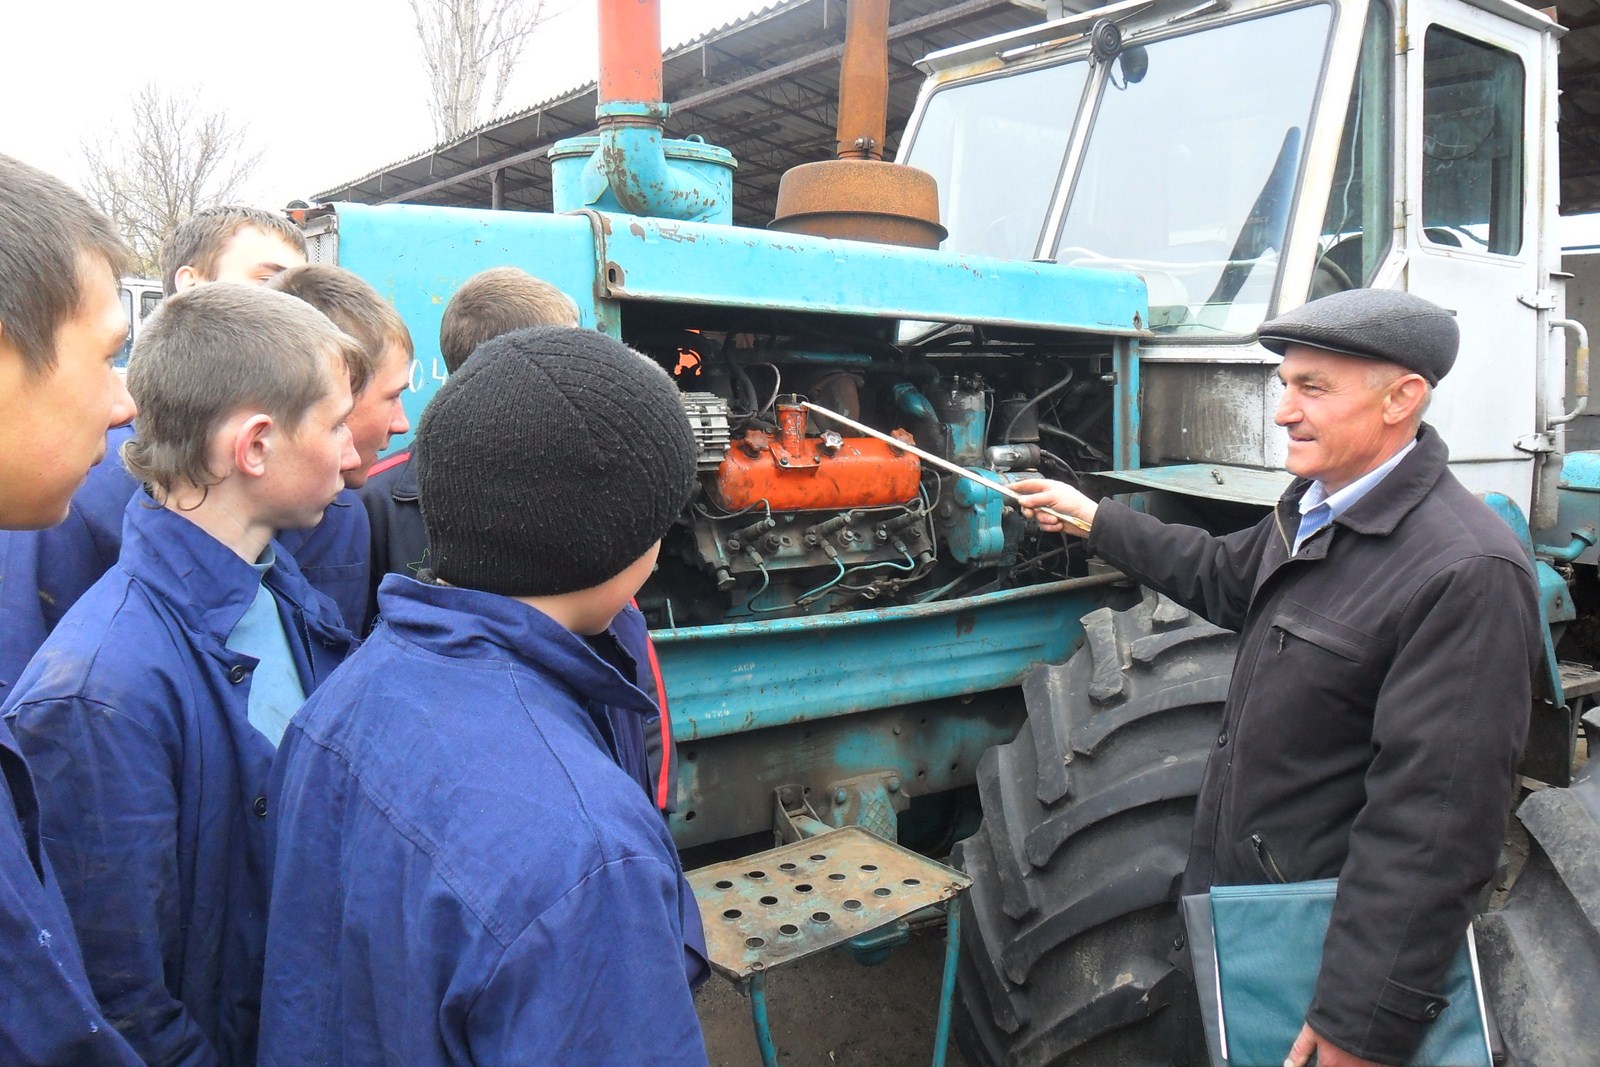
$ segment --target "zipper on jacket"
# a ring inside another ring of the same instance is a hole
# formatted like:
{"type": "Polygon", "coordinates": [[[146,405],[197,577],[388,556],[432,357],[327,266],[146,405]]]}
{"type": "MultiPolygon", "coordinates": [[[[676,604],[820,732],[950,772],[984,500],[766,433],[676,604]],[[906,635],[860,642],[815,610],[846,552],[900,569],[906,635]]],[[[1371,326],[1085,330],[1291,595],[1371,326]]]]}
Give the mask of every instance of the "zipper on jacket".
{"type": "Polygon", "coordinates": [[[1280,535],[1285,547],[1287,556],[1292,559],[1295,554],[1292,542],[1282,524],[1279,507],[1275,505],[1272,510],[1275,528],[1280,535]]]}
{"type": "Polygon", "coordinates": [[[1274,627],[1277,633],[1277,653],[1281,655],[1285,647],[1286,635],[1284,630],[1280,627],[1274,627]]]}
{"type": "Polygon", "coordinates": [[[1270,853],[1263,838],[1260,833],[1251,833],[1250,840],[1258,862],[1264,874],[1271,880],[1277,883],[1282,884],[1289,881],[1283,874],[1270,853]]]}

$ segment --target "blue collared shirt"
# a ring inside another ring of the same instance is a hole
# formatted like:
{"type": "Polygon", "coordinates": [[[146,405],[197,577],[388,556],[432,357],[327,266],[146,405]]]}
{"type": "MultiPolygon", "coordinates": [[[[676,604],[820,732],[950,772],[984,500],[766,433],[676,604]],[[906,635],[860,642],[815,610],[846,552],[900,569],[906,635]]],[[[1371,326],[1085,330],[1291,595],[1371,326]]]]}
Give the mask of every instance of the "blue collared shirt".
{"type": "Polygon", "coordinates": [[[1329,494],[1321,481],[1314,481],[1298,503],[1302,516],[1293,546],[1293,554],[1297,554],[1306,540],[1317,531],[1330,524],[1380,483],[1416,445],[1415,438],[1382,465],[1337,492],[1329,494]]]}

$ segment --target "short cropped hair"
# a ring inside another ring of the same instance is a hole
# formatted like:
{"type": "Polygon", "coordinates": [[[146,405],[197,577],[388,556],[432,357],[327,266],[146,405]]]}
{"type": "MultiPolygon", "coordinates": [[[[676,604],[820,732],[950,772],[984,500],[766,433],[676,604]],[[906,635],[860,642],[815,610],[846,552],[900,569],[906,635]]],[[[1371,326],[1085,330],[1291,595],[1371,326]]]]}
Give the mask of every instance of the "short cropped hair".
{"type": "Polygon", "coordinates": [[[104,260],[115,277],[128,270],[129,251],[108,218],[64,182],[12,157],[0,154],[0,332],[21,355],[27,374],[37,377],[56,365],[55,337],[58,330],[84,304],[82,260],[104,260]]]}
{"type": "Polygon", "coordinates": [[[498,267],[483,271],[469,278],[454,295],[445,309],[440,331],[440,349],[448,371],[454,374],[480,344],[514,330],[545,325],[576,327],[579,323],[579,313],[576,303],[560,289],[515,267],[498,267]]]}
{"type": "Polygon", "coordinates": [[[304,256],[308,247],[301,230],[283,214],[243,205],[223,205],[201,209],[179,224],[163,244],[161,255],[163,293],[170,298],[176,291],[176,272],[186,264],[206,279],[214,278],[220,256],[230,240],[242,229],[251,227],[281,239],[304,256]]]}
{"type": "Polygon", "coordinates": [[[358,359],[359,342],[339,331],[327,317],[303,301],[256,286],[220,283],[196,287],[167,300],[144,324],[129,359],[127,386],[139,407],[138,433],[121,450],[126,469],[159,499],[184,484],[206,488],[221,477],[206,466],[212,436],[223,421],[243,408],[268,413],[292,435],[311,408],[328,393],[328,358],[358,359]]]}
{"type": "Polygon", "coordinates": [[[396,310],[366,281],[349,270],[332,265],[308,264],[290,268],[268,281],[267,286],[305,301],[327,316],[341,331],[359,341],[363,358],[351,367],[351,392],[359,394],[370,383],[388,346],[396,345],[403,349],[408,359],[414,355],[414,347],[408,328],[396,310]]]}

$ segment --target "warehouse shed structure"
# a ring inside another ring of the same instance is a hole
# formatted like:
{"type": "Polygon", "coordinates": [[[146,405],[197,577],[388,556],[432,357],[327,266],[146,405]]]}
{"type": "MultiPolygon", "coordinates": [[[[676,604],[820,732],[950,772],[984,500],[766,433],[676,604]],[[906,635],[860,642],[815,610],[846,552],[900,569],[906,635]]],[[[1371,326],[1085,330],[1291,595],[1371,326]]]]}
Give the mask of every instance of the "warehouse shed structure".
{"type": "MultiPolygon", "coordinates": [[[[665,134],[671,137],[699,136],[731,151],[738,162],[734,194],[735,222],[760,227],[772,218],[781,174],[796,165],[834,156],[839,71],[846,19],[846,0],[780,0],[752,14],[668,51],[664,58],[664,97],[672,107],[665,134]]],[[[466,135],[317,194],[321,202],[404,203],[548,211],[552,205],[548,151],[555,141],[595,132],[596,87],[590,83],[484,125],[466,135]]],[[[924,78],[915,63],[933,51],[1040,23],[1047,11],[1061,11],[1064,0],[892,0],[889,35],[890,93],[886,157],[892,159],[924,78]]],[[[1562,214],[1600,210],[1600,0],[1560,0],[1554,14],[1568,31],[1561,41],[1562,214]]]]}

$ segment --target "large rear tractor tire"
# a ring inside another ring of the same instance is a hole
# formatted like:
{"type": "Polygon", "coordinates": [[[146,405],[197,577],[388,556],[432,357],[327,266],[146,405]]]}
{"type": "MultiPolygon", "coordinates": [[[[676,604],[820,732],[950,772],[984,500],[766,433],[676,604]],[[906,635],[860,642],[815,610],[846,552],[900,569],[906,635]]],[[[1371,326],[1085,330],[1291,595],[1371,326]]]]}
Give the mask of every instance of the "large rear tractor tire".
{"type": "Polygon", "coordinates": [[[1600,973],[1600,772],[1592,761],[1569,788],[1547,788],[1530,794],[1515,814],[1529,833],[1529,856],[1503,906],[1476,921],[1486,998],[1505,1045],[1509,1067],[1592,1067],[1600,1053],[1600,1014],[1595,1011],[1595,982],[1600,973]]]}
{"type": "Polygon", "coordinates": [[[1236,635],[1204,622],[1165,598],[1148,593],[1141,604],[1121,613],[1102,608],[1084,617],[1086,644],[1064,665],[1039,668],[1023,683],[1029,718],[1014,742],[986,752],[977,772],[984,820],[977,834],[957,844],[953,857],[975,881],[964,903],[957,1036],[969,1061],[981,1066],[1165,1067],[1206,1061],[1191,982],[1170,960],[1181,930],[1176,903],[1204,764],[1215,742],[1234,660],[1236,635]]]}

